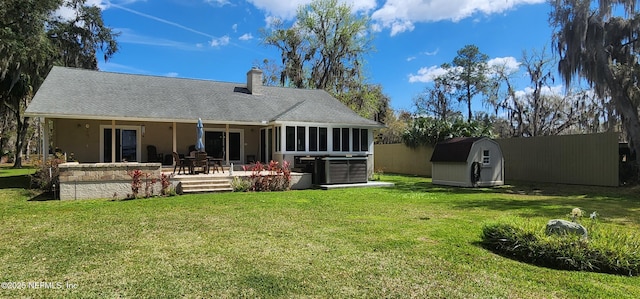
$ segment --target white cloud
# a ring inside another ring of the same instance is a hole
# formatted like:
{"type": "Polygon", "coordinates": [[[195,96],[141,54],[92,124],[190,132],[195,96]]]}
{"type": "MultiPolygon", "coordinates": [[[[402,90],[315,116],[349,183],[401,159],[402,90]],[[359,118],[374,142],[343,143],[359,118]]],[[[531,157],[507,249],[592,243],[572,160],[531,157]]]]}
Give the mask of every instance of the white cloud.
{"type": "MultiPolygon", "coordinates": [[[[435,78],[446,73],[446,70],[439,66],[432,66],[428,67],[423,67],[418,70],[417,74],[409,74],[409,82],[414,83],[418,82],[425,83],[433,82],[435,78]]],[[[487,61],[489,67],[489,74],[494,73],[493,68],[504,68],[507,73],[513,73],[518,71],[520,63],[513,57],[497,57],[499,58],[494,58],[487,61]]],[[[422,54],[428,55],[434,52],[425,52],[422,54]]],[[[434,51],[437,53],[438,50],[434,51]]]]}
{"type": "Polygon", "coordinates": [[[507,56],[509,57],[499,57],[491,59],[486,63],[491,67],[492,66],[505,66],[509,69],[518,68],[520,64],[515,57],[507,56]]]}
{"type": "Polygon", "coordinates": [[[230,4],[230,2],[226,0],[204,0],[204,2],[209,4],[213,6],[220,7],[225,5],[230,4]]]}
{"type": "Polygon", "coordinates": [[[176,72],[170,72],[163,75],[166,77],[178,77],[179,74],[176,72]]]}
{"type": "Polygon", "coordinates": [[[233,24],[232,27],[233,32],[237,32],[238,24],[233,24]]]}
{"type": "Polygon", "coordinates": [[[410,56],[412,57],[409,57],[405,60],[409,62],[416,59],[416,57],[414,56],[410,56]]]}
{"type": "Polygon", "coordinates": [[[515,57],[509,57],[500,57],[494,58],[488,61],[487,63],[490,68],[498,69],[502,69],[508,74],[517,72],[519,69],[520,64],[515,57]]]}
{"type": "Polygon", "coordinates": [[[390,36],[394,36],[399,33],[401,33],[405,31],[412,31],[415,27],[413,23],[411,21],[407,20],[397,20],[399,21],[395,21],[389,26],[391,27],[391,31],[390,36]]]}
{"type": "Polygon", "coordinates": [[[428,51],[422,52],[421,54],[428,56],[434,56],[438,54],[439,52],[439,48],[438,48],[435,50],[430,52],[428,51]]]}
{"type": "Polygon", "coordinates": [[[414,28],[413,24],[420,22],[433,22],[445,20],[450,20],[455,22],[478,13],[487,14],[500,13],[508,10],[520,5],[542,3],[547,0],[426,0],[387,0],[381,8],[377,10],[371,15],[374,22],[378,22],[382,27],[391,29],[392,36],[405,31],[412,31],[414,28]]]}
{"type": "Polygon", "coordinates": [[[281,18],[279,18],[274,16],[268,15],[270,16],[266,16],[265,19],[266,28],[272,28],[274,24],[281,21],[281,18]]]}
{"type": "Polygon", "coordinates": [[[243,34],[243,35],[239,37],[239,40],[245,41],[253,39],[253,37],[251,33],[247,33],[243,34]]]}
{"type": "MultiPolygon", "coordinates": [[[[64,5],[70,1],[66,0],[54,13],[54,15],[58,16],[65,20],[70,20],[76,18],[76,10],[64,5]]],[[[86,0],[85,5],[88,6],[94,6],[98,7],[103,10],[107,9],[111,3],[109,1],[97,0],[86,0]]]]}
{"type": "Polygon", "coordinates": [[[420,68],[416,74],[409,74],[409,82],[414,83],[418,82],[427,83],[431,82],[439,76],[443,75],[448,71],[438,66],[433,66],[427,67],[420,68]]]}
{"type": "MultiPolygon", "coordinates": [[[[563,96],[563,94],[564,90],[562,85],[556,85],[551,87],[547,86],[543,86],[541,90],[541,94],[544,95],[550,96],[552,95],[563,96]]],[[[534,89],[530,87],[525,87],[524,90],[519,90],[515,92],[516,97],[519,98],[532,94],[534,91],[534,89]]]]}
{"type": "Polygon", "coordinates": [[[225,46],[229,44],[230,40],[229,36],[226,35],[218,38],[215,38],[210,41],[210,45],[213,47],[218,47],[225,46]]]}

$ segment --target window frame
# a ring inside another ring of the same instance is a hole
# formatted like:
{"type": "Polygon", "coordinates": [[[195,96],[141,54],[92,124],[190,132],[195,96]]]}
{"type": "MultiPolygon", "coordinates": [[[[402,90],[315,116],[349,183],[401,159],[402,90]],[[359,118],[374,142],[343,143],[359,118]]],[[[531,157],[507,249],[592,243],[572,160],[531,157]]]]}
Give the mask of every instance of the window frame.
{"type": "Polygon", "coordinates": [[[482,165],[485,166],[490,166],[491,164],[490,154],[490,150],[488,149],[483,149],[482,156],[482,165]]]}

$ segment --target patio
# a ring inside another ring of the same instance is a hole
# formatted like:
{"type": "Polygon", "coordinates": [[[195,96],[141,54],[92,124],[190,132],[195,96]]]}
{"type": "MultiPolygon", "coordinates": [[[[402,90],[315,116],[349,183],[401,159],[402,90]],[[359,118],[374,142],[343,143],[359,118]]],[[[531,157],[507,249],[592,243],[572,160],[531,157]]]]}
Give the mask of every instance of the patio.
{"type": "MultiPolygon", "coordinates": [[[[180,193],[211,192],[216,192],[233,191],[231,184],[234,177],[248,177],[252,175],[252,171],[236,170],[230,172],[228,166],[223,166],[223,172],[213,171],[206,173],[185,174],[183,173],[173,172],[173,167],[162,166],[162,174],[173,174],[173,180],[177,190],[180,193]]],[[[312,187],[312,178],[310,173],[291,172],[291,189],[295,190],[308,189],[312,187]]],[[[268,175],[270,171],[262,171],[261,175],[268,175]]]]}

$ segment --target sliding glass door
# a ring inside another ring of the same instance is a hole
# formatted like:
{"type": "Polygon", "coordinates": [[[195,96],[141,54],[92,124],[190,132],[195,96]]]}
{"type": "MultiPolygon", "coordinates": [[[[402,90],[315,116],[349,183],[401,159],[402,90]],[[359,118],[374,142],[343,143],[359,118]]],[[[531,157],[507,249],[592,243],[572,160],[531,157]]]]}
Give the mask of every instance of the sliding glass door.
{"type": "MultiPolygon", "coordinates": [[[[225,154],[226,141],[225,139],[225,131],[205,131],[204,138],[205,150],[210,157],[226,159],[225,154]]],[[[241,163],[244,150],[243,137],[242,131],[238,131],[234,130],[229,132],[229,158],[230,162],[241,163]]]]}
{"type": "Polygon", "coordinates": [[[102,162],[112,162],[112,154],[113,144],[115,141],[115,162],[136,162],[140,160],[139,130],[137,127],[133,128],[116,128],[115,133],[115,140],[112,140],[112,128],[105,128],[102,129],[102,162]]]}

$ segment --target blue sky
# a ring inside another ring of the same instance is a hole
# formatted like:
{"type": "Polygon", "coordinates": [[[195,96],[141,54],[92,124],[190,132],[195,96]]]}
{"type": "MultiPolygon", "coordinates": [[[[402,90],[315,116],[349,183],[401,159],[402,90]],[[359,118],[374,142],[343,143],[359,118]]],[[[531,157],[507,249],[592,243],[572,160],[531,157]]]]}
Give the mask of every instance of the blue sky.
{"type": "MultiPolygon", "coordinates": [[[[545,46],[550,50],[551,30],[548,24],[549,5],[543,0],[368,0],[360,1],[346,0],[360,13],[370,15],[375,33],[374,46],[376,50],[368,55],[366,69],[369,82],[382,85],[394,108],[413,110],[413,100],[429,83],[432,74],[437,73],[439,64],[452,61],[458,50],[468,44],[474,44],[494,61],[508,62],[515,66],[524,50],[540,49],[545,46]]],[[[122,34],[118,38],[120,50],[109,62],[100,61],[99,68],[104,71],[204,79],[231,82],[245,82],[247,70],[265,58],[278,61],[281,55],[276,49],[261,44],[259,29],[267,26],[276,17],[291,23],[298,5],[308,3],[308,0],[249,0],[243,1],[211,0],[89,0],[86,2],[103,7],[103,17],[106,24],[122,34]]],[[[481,103],[476,103],[473,110],[482,110],[481,103]]],[[[523,84],[526,78],[521,76],[523,84]]]]}

